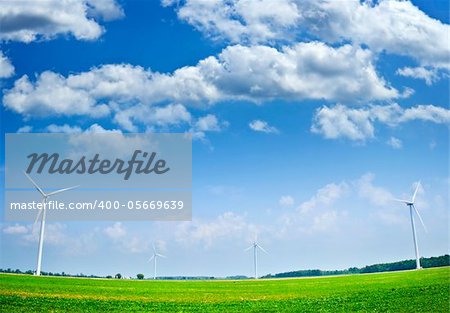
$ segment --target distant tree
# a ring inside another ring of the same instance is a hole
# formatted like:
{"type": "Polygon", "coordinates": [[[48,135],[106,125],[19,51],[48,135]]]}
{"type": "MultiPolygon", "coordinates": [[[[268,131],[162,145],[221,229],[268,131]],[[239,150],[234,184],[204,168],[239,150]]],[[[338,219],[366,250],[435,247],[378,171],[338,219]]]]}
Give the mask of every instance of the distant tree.
{"type": "Polygon", "coordinates": [[[111,279],[112,277],[113,276],[109,275],[105,277],[108,279],[111,279]]]}
{"type": "Polygon", "coordinates": [[[118,272],[115,276],[116,279],[121,279],[122,277],[123,276],[119,273],[118,272]]]}
{"type": "Polygon", "coordinates": [[[138,274],[137,273],[137,278],[140,280],[144,279],[144,274],[140,274],[142,273],[138,274]]]}

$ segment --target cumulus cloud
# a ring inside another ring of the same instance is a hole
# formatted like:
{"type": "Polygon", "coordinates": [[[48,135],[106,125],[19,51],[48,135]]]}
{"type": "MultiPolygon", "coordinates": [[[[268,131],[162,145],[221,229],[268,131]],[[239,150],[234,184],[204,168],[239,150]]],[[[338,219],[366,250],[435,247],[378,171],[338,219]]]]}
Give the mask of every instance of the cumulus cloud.
{"type": "Polygon", "coordinates": [[[82,129],[80,127],[76,126],[71,126],[67,124],[61,125],[51,124],[47,126],[46,129],[49,133],[65,133],[69,134],[80,133],[82,132],[82,129]]]}
{"type": "Polygon", "coordinates": [[[450,49],[447,36],[450,26],[428,16],[409,1],[395,1],[383,0],[376,3],[372,1],[362,1],[356,0],[346,1],[344,6],[340,1],[306,1],[312,3],[310,9],[306,9],[309,15],[307,18],[310,29],[316,34],[325,40],[332,42],[339,42],[343,40],[350,40],[355,43],[368,45],[371,49],[378,52],[385,51],[390,53],[412,57],[422,65],[444,68],[450,69],[449,57],[450,49]]]}
{"type": "Polygon", "coordinates": [[[410,121],[418,120],[431,122],[439,124],[450,125],[450,110],[440,107],[432,105],[420,105],[405,109],[394,103],[389,105],[373,105],[361,108],[352,108],[339,104],[332,107],[324,106],[316,110],[311,130],[314,133],[320,134],[326,138],[330,139],[345,138],[357,141],[363,141],[375,137],[375,122],[393,126],[410,121]]]}
{"type": "Polygon", "coordinates": [[[395,149],[401,149],[402,147],[402,141],[399,139],[394,137],[390,137],[390,138],[387,142],[388,145],[395,149]]]}
{"type": "MultiPolygon", "coordinates": [[[[229,42],[251,44],[260,43],[271,44],[297,41],[300,35],[307,34],[331,43],[340,43],[344,41],[350,41],[358,45],[363,44],[378,52],[385,51],[396,54],[410,56],[423,65],[446,68],[450,66],[448,56],[450,49],[448,42],[449,25],[441,22],[428,16],[409,1],[368,1],[350,0],[345,2],[329,0],[280,0],[275,2],[268,0],[241,0],[219,1],[185,0],[177,10],[178,17],[210,37],[228,40],[229,42]]],[[[174,4],[174,1],[163,1],[165,5],[174,4]]]]}
{"type": "MultiPolygon", "coordinates": [[[[278,236],[282,237],[288,234],[290,238],[292,235],[300,233],[305,234],[312,234],[318,232],[327,232],[329,233],[341,230],[344,225],[352,218],[348,213],[347,208],[352,207],[349,203],[358,203],[352,209],[367,211],[362,213],[373,217],[379,221],[388,224],[397,224],[404,223],[405,219],[403,204],[394,202],[394,195],[386,188],[375,183],[375,175],[372,173],[366,173],[360,177],[349,181],[333,182],[327,184],[321,187],[307,200],[301,203],[295,211],[289,212],[284,214],[279,218],[276,230],[278,236]]],[[[426,203],[423,198],[423,191],[420,187],[417,200],[421,207],[426,207],[426,203]]],[[[412,184],[410,193],[399,195],[399,198],[409,199],[414,191],[417,183],[412,184]]]]}
{"type": "Polygon", "coordinates": [[[109,226],[104,229],[104,233],[110,238],[112,239],[116,239],[123,238],[125,235],[126,237],[126,231],[123,226],[121,222],[117,222],[110,226],[109,226]]]}
{"type": "Polygon", "coordinates": [[[432,105],[420,105],[406,109],[400,117],[398,122],[405,122],[415,120],[421,120],[435,123],[440,124],[450,124],[450,110],[445,108],[439,107],[432,105]]]}
{"type": "Polygon", "coordinates": [[[198,118],[193,125],[189,132],[191,133],[194,139],[205,140],[206,132],[217,132],[221,131],[229,126],[227,121],[220,121],[216,116],[212,114],[208,114],[208,115],[198,118]]]}
{"type": "Polygon", "coordinates": [[[23,76],[14,83],[13,89],[5,92],[3,100],[4,105],[18,113],[27,116],[45,116],[49,114],[60,115],[89,115],[93,117],[104,116],[109,114],[109,107],[104,104],[97,104],[93,98],[89,97],[85,90],[72,88],[66,79],[61,75],[48,71],[39,75],[35,84],[30,81],[27,75],[23,76]]]}
{"type": "Polygon", "coordinates": [[[0,79],[3,78],[7,78],[11,77],[14,73],[14,67],[11,63],[9,59],[5,56],[1,50],[0,51],[0,79]]]}
{"type": "MultiPolygon", "coordinates": [[[[296,4],[291,1],[285,0],[280,0],[275,2],[270,0],[247,1],[214,1],[186,0],[177,12],[179,18],[186,21],[207,35],[214,38],[228,39],[232,42],[248,42],[252,43],[265,42],[287,37],[289,30],[296,26],[301,16],[300,11],[296,4]]],[[[171,5],[175,1],[163,1],[163,5],[171,5]]]]}
{"type": "Polygon", "coordinates": [[[337,183],[332,182],[321,187],[307,200],[301,203],[294,211],[283,214],[278,221],[279,224],[276,231],[278,236],[282,237],[287,235],[292,236],[292,234],[311,234],[319,232],[333,232],[339,229],[339,224],[344,220],[347,213],[346,210],[340,209],[339,201],[341,201],[350,195],[352,191],[352,185],[344,181],[337,183]]]}
{"type": "Polygon", "coordinates": [[[147,127],[160,126],[174,126],[191,122],[191,115],[183,105],[179,104],[170,104],[166,106],[153,107],[142,105],[138,105],[117,112],[114,118],[115,122],[123,129],[133,132],[137,132],[139,130],[135,123],[140,123],[146,125],[147,127]]]}
{"type": "Polygon", "coordinates": [[[289,195],[285,195],[280,198],[279,201],[280,206],[285,207],[292,207],[294,204],[294,199],[293,197],[289,195]]]}
{"type": "Polygon", "coordinates": [[[373,182],[376,176],[372,173],[367,173],[355,181],[353,184],[358,192],[359,196],[368,201],[373,205],[382,207],[387,205],[392,204],[392,199],[394,199],[393,195],[386,189],[382,187],[376,186],[373,182]]]}
{"type": "Polygon", "coordinates": [[[398,69],[396,72],[397,75],[414,78],[417,79],[423,79],[427,85],[431,85],[436,81],[440,78],[439,77],[436,70],[434,69],[428,69],[424,67],[414,67],[416,68],[408,67],[403,67],[405,68],[398,69]]]}
{"type": "Polygon", "coordinates": [[[20,234],[24,234],[28,233],[29,229],[23,225],[15,224],[16,225],[11,225],[3,228],[3,233],[8,234],[15,235],[20,234]]]}
{"type": "Polygon", "coordinates": [[[214,71],[211,72],[212,81],[223,94],[232,98],[256,100],[285,99],[297,100],[310,99],[323,99],[327,100],[348,99],[353,101],[373,99],[388,99],[398,97],[398,91],[386,85],[383,79],[378,76],[372,63],[373,57],[369,50],[347,45],[336,48],[331,47],[319,42],[311,42],[307,43],[299,43],[292,46],[285,46],[279,49],[263,46],[244,47],[239,45],[225,48],[215,61],[214,71]]]}
{"type": "Polygon", "coordinates": [[[353,140],[363,140],[374,137],[374,128],[372,118],[369,110],[359,109],[352,109],[339,104],[337,106],[331,107],[324,106],[316,111],[311,129],[312,133],[317,133],[322,135],[326,138],[332,139],[341,138],[347,138],[353,140]]]}
{"type": "Polygon", "coordinates": [[[98,38],[104,31],[103,27],[98,23],[98,19],[109,20],[119,18],[123,16],[123,11],[115,0],[69,0],[65,1],[51,0],[46,1],[3,1],[0,13],[0,41],[19,41],[27,43],[39,39],[50,39],[58,35],[69,34],[80,40],[92,40],[98,38]]]}
{"type": "Polygon", "coordinates": [[[349,45],[336,48],[317,42],[310,42],[283,47],[279,49],[263,46],[245,47],[240,45],[227,47],[216,57],[209,57],[201,61],[195,66],[189,66],[178,69],[170,74],[162,74],[127,64],[111,64],[93,68],[86,72],[71,74],[66,77],[51,71],[46,71],[37,76],[33,83],[26,74],[16,81],[13,88],[4,92],[3,102],[6,107],[25,116],[44,116],[53,115],[103,117],[113,113],[114,120],[127,130],[135,131],[134,121],[145,123],[177,123],[189,120],[189,115],[178,102],[187,105],[205,106],[223,100],[246,100],[258,102],[273,99],[287,99],[296,100],[309,99],[346,100],[350,101],[391,99],[399,96],[398,91],[388,85],[377,75],[370,51],[349,45]]]}
{"type": "Polygon", "coordinates": [[[33,127],[29,125],[27,125],[20,127],[17,131],[17,133],[30,133],[33,129],[33,127]]]}
{"type": "Polygon", "coordinates": [[[249,123],[250,130],[251,129],[258,132],[271,133],[277,133],[279,132],[277,128],[269,125],[266,121],[260,120],[254,120],[249,123]]]}
{"type": "Polygon", "coordinates": [[[229,212],[225,212],[213,220],[209,221],[194,220],[191,222],[186,222],[180,223],[176,233],[176,237],[178,242],[189,245],[197,243],[202,243],[205,247],[209,247],[217,240],[227,238],[239,238],[246,235],[247,237],[256,233],[257,227],[252,224],[247,222],[244,216],[229,212]]]}
{"type": "Polygon", "coordinates": [[[346,195],[349,190],[348,183],[342,182],[338,184],[332,183],[328,184],[318,190],[315,195],[308,200],[304,202],[299,206],[298,210],[302,213],[307,213],[320,207],[329,206],[339,199],[346,195]]]}

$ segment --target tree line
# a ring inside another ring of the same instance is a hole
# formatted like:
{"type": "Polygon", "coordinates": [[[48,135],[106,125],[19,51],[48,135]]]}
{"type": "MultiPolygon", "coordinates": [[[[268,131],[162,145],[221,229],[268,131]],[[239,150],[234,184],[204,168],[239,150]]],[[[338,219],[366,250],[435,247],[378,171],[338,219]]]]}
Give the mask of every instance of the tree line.
{"type": "MultiPolygon", "coordinates": [[[[406,260],[390,263],[382,263],[365,266],[361,268],[353,267],[343,270],[324,270],[314,269],[293,271],[266,275],[261,278],[276,278],[299,277],[327,276],[334,275],[357,274],[383,272],[393,271],[410,270],[416,268],[416,261],[412,259],[410,260],[406,260]]],[[[444,266],[450,266],[450,256],[447,254],[442,256],[426,258],[422,257],[420,261],[423,268],[439,267],[444,266]]]]}
{"type": "MultiPolygon", "coordinates": [[[[366,266],[361,268],[353,267],[343,270],[324,270],[314,269],[302,270],[273,274],[269,274],[260,278],[276,278],[299,277],[327,276],[334,275],[357,274],[394,271],[415,269],[416,264],[414,259],[396,262],[376,264],[366,266]]],[[[423,268],[439,267],[444,266],[450,266],[450,256],[447,254],[442,256],[426,258],[422,257],[420,260],[423,268]]],[[[41,272],[41,275],[50,276],[80,277],[89,278],[96,278],[121,279],[124,277],[119,273],[112,275],[105,276],[91,275],[86,275],[82,273],[76,274],[70,274],[63,272],[41,272]]],[[[175,277],[158,277],[158,280],[208,280],[217,279],[216,277],[202,276],[177,276],[175,277]]],[[[0,268],[0,272],[5,273],[34,275],[34,271],[30,270],[24,271],[9,268],[5,269],[0,268]]],[[[226,279],[247,279],[247,276],[228,276],[226,279]]],[[[145,278],[143,274],[137,274],[136,278],[140,280],[145,278]]]]}

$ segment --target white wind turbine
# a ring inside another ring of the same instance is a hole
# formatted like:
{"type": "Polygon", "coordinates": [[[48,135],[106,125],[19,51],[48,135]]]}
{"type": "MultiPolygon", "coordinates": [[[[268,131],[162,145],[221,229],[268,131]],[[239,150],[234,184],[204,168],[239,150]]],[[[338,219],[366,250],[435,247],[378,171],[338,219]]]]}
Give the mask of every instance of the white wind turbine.
{"type": "Polygon", "coordinates": [[[79,187],[75,186],[58,190],[52,192],[46,193],[40,188],[26,172],[24,173],[28,179],[29,179],[36,189],[42,196],[42,208],[39,212],[37,216],[33,225],[33,229],[36,224],[41,216],[42,216],[41,220],[39,240],[38,251],[37,262],[37,266],[35,275],[39,277],[41,273],[42,255],[44,236],[45,227],[46,213],[46,206],[49,197],[65,191],[66,191],[79,187]]]}
{"type": "Polygon", "coordinates": [[[244,251],[247,251],[253,248],[254,264],[254,278],[257,279],[258,279],[257,266],[257,250],[258,248],[265,253],[268,254],[268,252],[257,243],[257,236],[252,244],[252,245],[245,249],[244,251]]]}
{"type": "Polygon", "coordinates": [[[153,253],[152,257],[147,261],[149,262],[154,261],[154,278],[152,279],[156,280],[157,274],[157,258],[160,257],[165,258],[167,257],[163,255],[158,253],[155,248],[156,247],[152,244],[153,249],[153,253]]]}
{"type": "Polygon", "coordinates": [[[417,184],[415,191],[411,199],[412,200],[393,199],[396,201],[402,202],[402,203],[406,204],[407,207],[409,207],[411,223],[413,235],[414,246],[415,250],[416,262],[416,269],[420,269],[421,268],[420,263],[420,258],[416,231],[414,219],[414,215],[413,210],[415,211],[421,223],[424,228],[425,232],[428,232],[419,212],[415,206],[415,200],[420,184],[420,180],[417,184]]]}

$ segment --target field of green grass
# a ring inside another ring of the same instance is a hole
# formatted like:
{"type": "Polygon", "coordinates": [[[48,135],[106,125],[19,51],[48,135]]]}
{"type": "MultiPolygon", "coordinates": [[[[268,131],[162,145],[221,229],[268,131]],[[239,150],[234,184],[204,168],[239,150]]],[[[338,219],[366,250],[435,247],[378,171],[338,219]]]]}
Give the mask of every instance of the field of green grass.
{"type": "Polygon", "coordinates": [[[175,312],[449,312],[450,278],[450,267],[418,270],[388,273],[329,277],[274,280],[200,281],[146,281],[66,278],[58,277],[37,277],[22,275],[0,274],[0,312],[175,312]]]}

